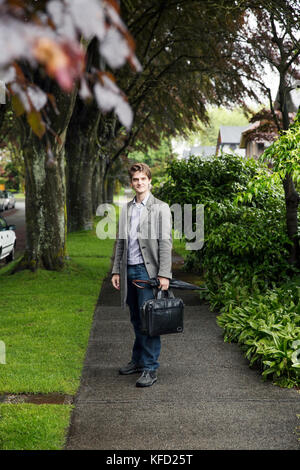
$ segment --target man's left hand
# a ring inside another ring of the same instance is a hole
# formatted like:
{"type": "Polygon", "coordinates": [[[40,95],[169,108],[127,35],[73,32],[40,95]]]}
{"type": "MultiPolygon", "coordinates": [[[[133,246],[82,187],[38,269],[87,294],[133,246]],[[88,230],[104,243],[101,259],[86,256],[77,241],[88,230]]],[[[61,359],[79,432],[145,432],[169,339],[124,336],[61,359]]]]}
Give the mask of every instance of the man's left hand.
{"type": "Polygon", "coordinates": [[[160,284],[159,288],[161,288],[163,290],[168,290],[169,286],[169,280],[168,278],[160,277],[158,275],[159,282],[160,280],[160,284]]]}

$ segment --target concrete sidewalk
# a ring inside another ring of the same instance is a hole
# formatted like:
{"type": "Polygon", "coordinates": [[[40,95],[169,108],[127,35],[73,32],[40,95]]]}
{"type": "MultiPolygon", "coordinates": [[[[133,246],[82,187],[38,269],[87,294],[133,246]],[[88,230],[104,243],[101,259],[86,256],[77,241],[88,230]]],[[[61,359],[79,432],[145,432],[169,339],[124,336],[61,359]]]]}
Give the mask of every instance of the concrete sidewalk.
{"type": "MultiPolygon", "coordinates": [[[[67,441],[66,449],[143,450],[158,450],[277,449],[299,449],[298,437],[295,431],[300,422],[296,415],[300,413],[300,394],[295,390],[281,389],[263,381],[257,370],[251,370],[238,345],[224,343],[221,329],[216,324],[216,315],[211,312],[208,305],[200,302],[196,292],[174,291],[175,295],[182,297],[185,303],[185,330],[183,334],[162,336],[162,350],[157,383],[146,389],[134,387],[139,375],[123,376],[118,375],[118,368],[130,361],[133,334],[129,320],[129,313],[119,309],[119,293],[112,288],[109,276],[103,284],[93,322],[80,386],[76,399],[67,441]]],[[[178,269],[180,264],[178,260],[173,272],[175,278],[194,281],[178,269]]]]}

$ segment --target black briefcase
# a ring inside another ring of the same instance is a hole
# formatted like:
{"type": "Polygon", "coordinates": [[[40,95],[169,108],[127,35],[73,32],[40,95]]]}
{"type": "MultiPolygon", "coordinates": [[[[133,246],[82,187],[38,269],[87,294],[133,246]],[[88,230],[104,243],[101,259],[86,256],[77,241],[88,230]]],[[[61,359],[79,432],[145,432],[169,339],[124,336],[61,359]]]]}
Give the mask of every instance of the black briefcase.
{"type": "Polygon", "coordinates": [[[166,334],[179,333],[183,332],[184,302],[179,298],[175,298],[171,290],[159,290],[156,298],[145,301],[141,308],[141,333],[152,337],[166,334]]]}

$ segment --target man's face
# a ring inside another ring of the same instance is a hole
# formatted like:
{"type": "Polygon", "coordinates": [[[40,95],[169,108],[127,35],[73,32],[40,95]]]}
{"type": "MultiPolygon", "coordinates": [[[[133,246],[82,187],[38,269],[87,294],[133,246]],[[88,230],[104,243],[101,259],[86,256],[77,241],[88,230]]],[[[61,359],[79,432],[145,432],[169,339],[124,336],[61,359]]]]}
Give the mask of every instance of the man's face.
{"type": "Polygon", "coordinates": [[[149,190],[150,190],[150,185],[151,181],[152,180],[148,178],[148,176],[143,172],[138,171],[133,174],[131,182],[131,186],[137,194],[138,193],[143,193],[149,190]]]}

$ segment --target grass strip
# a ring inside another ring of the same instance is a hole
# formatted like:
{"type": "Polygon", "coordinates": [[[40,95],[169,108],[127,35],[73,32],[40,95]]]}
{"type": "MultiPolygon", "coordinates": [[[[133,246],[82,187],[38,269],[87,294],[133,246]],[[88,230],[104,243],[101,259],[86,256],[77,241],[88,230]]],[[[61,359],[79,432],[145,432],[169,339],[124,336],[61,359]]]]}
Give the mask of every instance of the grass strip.
{"type": "MultiPolygon", "coordinates": [[[[55,272],[40,270],[34,273],[25,271],[10,275],[10,271],[18,260],[0,269],[0,292],[1,298],[0,325],[0,340],[5,346],[5,354],[0,354],[0,393],[54,393],[75,394],[78,388],[93,315],[103,280],[109,271],[114,243],[112,239],[100,240],[96,235],[96,226],[101,218],[96,216],[93,230],[70,233],[67,237],[67,251],[70,258],[61,272],[55,272]]],[[[57,405],[11,404],[1,403],[0,408],[0,450],[55,450],[63,448],[73,405],[57,405]]]]}
{"type": "Polygon", "coordinates": [[[0,339],[5,345],[5,364],[0,364],[0,393],[56,393],[75,394],[78,388],[93,315],[103,280],[109,270],[113,248],[114,240],[101,240],[97,238],[95,228],[100,218],[95,218],[94,230],[69,233],[67,239],[67,250],[70,257],[64,270],[59,272],[40,270],[34,273],[27,271],[20,272],[9,276],[9,265],[0,270],[0,290],[1,300],[0,323],[0,339]]]}
{"type": "Polygon", "coordinates": [[[25,194],[21,192],[12,192],[13,195],[15,199],[24,199],[25,201],[25,194]]]}
{"type": "Polygon", "coordinates": [[[0,450],[59,450],[63,448],[70,419],[70,416],[73,405],[44,405],[22,404],[0,404],[0,450]]]}

